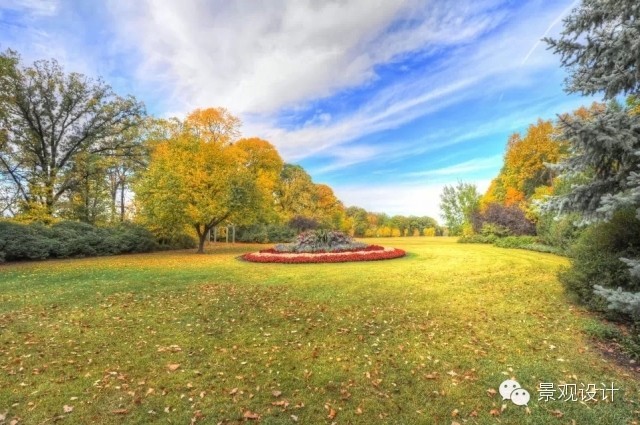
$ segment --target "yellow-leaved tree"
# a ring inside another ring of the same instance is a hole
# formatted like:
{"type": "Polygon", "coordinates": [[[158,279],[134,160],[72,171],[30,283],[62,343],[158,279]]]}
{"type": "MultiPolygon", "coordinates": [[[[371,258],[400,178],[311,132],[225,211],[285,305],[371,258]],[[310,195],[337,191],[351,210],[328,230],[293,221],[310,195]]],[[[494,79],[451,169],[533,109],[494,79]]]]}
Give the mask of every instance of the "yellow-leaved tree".
{"type": "Polygon", "coordinates": [[[246,150],[232,143],[238,132],[239,120],[232,118],[222,107],[197,111],[188,116],[182,126],[175,126],[167,132],[167,138],[153,143],[149,165],[136,184],[136,205],[140,220],[162,238],[170,238],[184,231],[187,226],[193,228],[199,239],[198,252],[203,253],[207,235],[212,228],[222,223],[229,222],[240,224],[253,220],[258,207],[255,203],[260,200],[259,189],[253,168],[247,166],[249,154],[246,150]],[[222,119],[224,123],[217,123],[215,119],[222,119]]]}

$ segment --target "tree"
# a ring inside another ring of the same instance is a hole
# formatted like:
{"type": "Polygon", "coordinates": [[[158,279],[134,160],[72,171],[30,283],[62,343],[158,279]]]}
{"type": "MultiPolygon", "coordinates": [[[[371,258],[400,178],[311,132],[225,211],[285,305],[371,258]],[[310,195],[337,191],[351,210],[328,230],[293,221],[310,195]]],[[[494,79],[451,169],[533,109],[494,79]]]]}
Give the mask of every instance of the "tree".
{"type": "MultiPolygon", "coordinates": [[[[586,182],[576,185],[565,195],[551,198],[546,207],[555,212],[580,211],[586,222],[610,220],[616,212],[626,207],[634,208],[640,220],[640,119],[632,100],[625,108],[615,102],[607,105],[606,109],[588,118],[561,119],[560,124],[564,139],[568,140],[571,155],[558,168],[567,177],[587,177],[586,182]]],[[[635,0],[622,0],[611,2],[584,0],[564,21],[564,29],[559,40],[544,39],[555,52],[560,55],[562,66],[569,69],[570,75],[566,87],[567,91],[587,94],[603,93],[605,99],[612,99],[621,94],[636,96],[640,93],[640,31],[640,3],[635,0]]],[[[640,310],[640,304],[637,294],[596,286],[596,291],[610,301],[612,307],[626,312],[640,310]]],[[[640,279],[640,258],[621,258],[629,267],[631,279],[640,279]]]]}
{"type": "Polygon", "coordinates": [[[278,188],[280,176],[283,170],[284,163],[275,147],[267,141],[257,138],[250,138],[246,139],[242,139],[234,143],[236,147],[245,152],[245,160],[244,165],[251,173],[257,185],[260,199],[255,203],[259,208],[258,214],[260,221],[267,222],[271,222],[276,221],[277,215],[275,211],[276,199],[276,191],[278,188]]]}
{"type": "Polygon", "coordinates": [[[242,224],[253,219],[259,197],[259,191],[252,169],[246,166],[248,159],[247,152],[231,143],[225,138],[216,138],[199,127],[195,132],[189,117],[184,128],[167,140],[156,142],[152,149],[150,163],[136,185],[136,198],[140,219],[161,237],[169,239],[183,232],[187,226],[195,230],[199,240],[198,252],[203,253],[207,235],[214,227],[226,222],[242,224]]]}
{"type": "Polygon", "coordinates": [[[480,196],[475,185],[463,182],[459,182],[456,187],[447,185],[442,190],[440,207],[445,223],[449,230],[449,235],[461,235],[464,225],[471,225],[473,213],[478,210],[479,206],[480,196]]]}
{"type": "Polygon", "coordinates": [[[640,81],[640,20],[640,3],[636,0],[619,0],[613,1],[591,0],[583,0],[581,5],[563,20],[564,27],[559,39],[545,38],[544,40],[555,53],[561,55],[561,65],[569,70],[570,75],[566,82],[566,90],[571,93],[580,93],[584,95],[603,93],[605,99],[612,99],[620,94],[637,94],[640,81]]]}
{"type": "Polygon", "coordinates": [[[315,191],[315,187],[310,175],[299,165],[285,164],[280,175],[280,181],[275,191],[276,199],[276,209],[281,217],[287,221],[296,216],[303,216],[308,217],[312,215],[311,210],[313,201],[312,197],[315,191]]]}
{"type": "Polygon", "coordinates": [[[125,98],[115,95],[110,87],[100,80],[95,81],[79,73],[66,74],[56,60],[35,62],[32,67],[19,68],[17,55],[9,51],[1,55],[5,72],[0,81],[0,121],[2,137],[0,141],[0,168],[19,194],[23,210],[41,217],[50,217],[55,214],[59,201],[80,183],[72,169],[79,155],[109,156],[122,147],[126,140],[117,136],[122,132],[137,125],[144,112],[143,105],[130,96],[125,98]],[[6,64],[13,63],[12,67],[6,64]]]}

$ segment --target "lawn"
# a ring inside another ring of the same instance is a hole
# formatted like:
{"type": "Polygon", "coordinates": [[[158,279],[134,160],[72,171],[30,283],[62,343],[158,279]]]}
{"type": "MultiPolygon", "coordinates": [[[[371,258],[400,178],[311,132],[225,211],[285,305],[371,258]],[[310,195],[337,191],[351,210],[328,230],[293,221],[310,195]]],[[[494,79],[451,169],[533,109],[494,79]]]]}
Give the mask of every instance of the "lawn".
{"type": "Polygon", "coordinates": [[[638,419],[640,385],[637,378],[600,354],[584,330],[595,323],[592,317],[568,301],[554,274],[568,261],[558,256],[482,245],[457,244],[452,238],[400,238],[371,241],[407,250],[406,258],[376,262],[292,265],[246,263],[235,258],[259,246],[217,244],[205,256],[185,251],[0,266],[0,417],[26,424],[63,423],[237,423],[248,421],[270,424],[317,423],[480,424],[626,424],[638,419]],[[613,402],[538,401],[539,383],[612,385],[617,389],[613,402]],[[532,394],[528,409],[502,400],[496,389],[507,378],[514,378],[532,394]]]}

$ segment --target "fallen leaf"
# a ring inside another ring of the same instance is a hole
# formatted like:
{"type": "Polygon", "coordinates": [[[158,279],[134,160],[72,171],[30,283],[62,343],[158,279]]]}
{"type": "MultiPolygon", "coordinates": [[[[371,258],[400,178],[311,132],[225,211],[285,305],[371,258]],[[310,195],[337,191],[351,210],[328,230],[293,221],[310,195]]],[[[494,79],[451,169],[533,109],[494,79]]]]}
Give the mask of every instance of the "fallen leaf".
{"type": "Polygon", "coordinates": [[[234,395],[238,392],[238,388],[236,387],[237,388],[233,388],[229,393],[229,395],[234,395]]]}
{"type": "Polygon", "coordinates": [[[496,409],[493,409],[489,412],[491,416],[500,416],[500,411],[496,409]]]}
{"type": "Polygon", "coordinates": [[[277,398],[278,396],[279,398],[282,394],[282,392],[278,390],[274,390],[273,392],[272,390],[272,395],[277,398]]]}
{"type": "Polygon", "coordinates": [[[452,418],[453,417],[457,417],[459,415],[459,411],[458,409],[454,409],[451,413],[452,418]]]}
{"type": "Polygon", "coordinates": [[[328,418],[330,419],[334,419],[336,417],[337,413],[333,408],[330,408],[330,413],[329,411],[328,418]]]}
{"type": "Polygon", "coordinates": [[[69,405],[64,405],[63,408],[64,413],[71,413],[74,409],[74,407],[69,405]]]}
{"type": "Polygon", "coordinates": [[[4,422],[6,420],[6,416],[8,412],[4,412],[6,413],[0,414],[0,422],[4,422]]]}
{"type": "Polygon", "coordinates": [[[530,414],[532,413],[530,408],[527,406],[525,410],[525,411],[528,415],[532,415],[530,414]]]}
{"type": "Polygon", "coordinates": [[[435,379],[437,378],[437,374],[433,373],[435,374],[426,374],[425,377],[427,379],[435,379]]]}
{"type": "Polygon", "coordinates": [[[490,397],[491,395],[491,397],[496,395],[497,393],[498,392],[494,389],[488,389],[487,392],[490,397]]]}
{"type": "Polygon", "coordinates": [[[452,421],[451,424],[452,425],[461,425],[460,423],[456,421],[452,421]]]}
{"type": "Polygon", "coordinates": [[[554,417],[560,418],[564,416],[564,413],[557,409],[553,411],[551,413],[554,417]]]}
{"type": "Polygon", "coordinates": [[[292,415],[290,416],[293,421],[296,422],[298,421],[298,416],[294,415],[292,415]]]}
{"type": "Polygon", "coordinates": [[[243,413],[243,418],[253,420],[258,420],[260,417],[260,415],[254,412],[248,410],[243,413]]]}
{"type": "Polygon", "coordinates": [[[475,410],[474,410],[468,415],[471,417],[476,417],[478,416],[478,412],[475,410]]]}
{"type": "Polygon", "coordinates": [[[290,403],[286,400],[280,400],[278,401],[270,403],[274,406],[278,406],[282,407],[286,409],[290,403]]]}
{"type": "Polygon", "coordinates": [[[167,367],[170,371],[175,371],[180,368],[180,364],[168,364],[167,367]]]}
{"type": "Polygon", "coordinates": [[[355,412],[357,415],[361,415],[363,412],[362,408],[361,407],[357,407],[355,412]]]}
{"type": "Polygon", "coordinates": [[[112,411],[113,414],[127,414],[129,412],[128,409],[117,409],[112,411]]]}
{"type": "Polygon", "coordinates": [[[502,404],[501,408],[501,412],[504,412],[507,408],[507,404],[502,404]]]}

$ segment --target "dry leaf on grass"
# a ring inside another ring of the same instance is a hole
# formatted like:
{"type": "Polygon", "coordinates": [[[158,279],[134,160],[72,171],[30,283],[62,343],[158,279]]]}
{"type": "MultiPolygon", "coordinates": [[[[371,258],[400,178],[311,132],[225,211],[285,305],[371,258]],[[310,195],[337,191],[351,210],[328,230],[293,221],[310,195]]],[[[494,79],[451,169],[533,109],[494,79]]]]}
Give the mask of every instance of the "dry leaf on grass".
{"type": "Polygon", "coordinates": [[[74,407],[69,405],[64,405],[63,408],[64,413],[71,413],[74,409],[74,407]]]}
{"type": "Polygon", "coordinates": [[[243,418],[251,420],[256,420],[260,419],[260,415],[254,412],[248,410],[243,413],[243,418]]]}
{"type": "Polygon", "coordinates": [[[175,371],[180,368],[180,364],[168,364],[167,367],[170,371],[175,371]]]}

